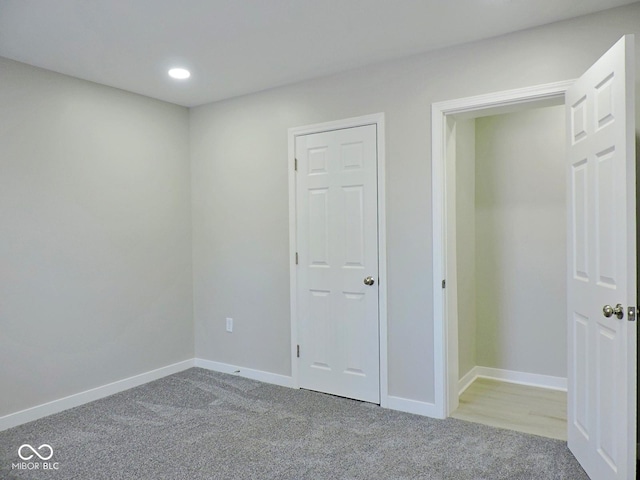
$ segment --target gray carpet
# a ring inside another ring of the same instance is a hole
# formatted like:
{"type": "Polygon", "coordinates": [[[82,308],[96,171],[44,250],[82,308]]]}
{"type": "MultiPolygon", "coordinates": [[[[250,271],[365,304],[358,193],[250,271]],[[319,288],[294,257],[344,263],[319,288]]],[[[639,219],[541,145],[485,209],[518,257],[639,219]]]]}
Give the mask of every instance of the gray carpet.
{"type": "Polygon", "coordinates": [[[489,480],[508,479],[588,479],[563,442],[452,419],[439,420],[383,409],[374,405],[302,390],[294,390],[194,368],[148,384],[0,433],[0,479],[189,479],[485,479],[489,480]],[[25,442],[35,447],[50,444],[55,454],[48,462],[58,462],[58,470],[30,471],[12,469],[12,463],[20,462],[16,449],[25,442]]]}

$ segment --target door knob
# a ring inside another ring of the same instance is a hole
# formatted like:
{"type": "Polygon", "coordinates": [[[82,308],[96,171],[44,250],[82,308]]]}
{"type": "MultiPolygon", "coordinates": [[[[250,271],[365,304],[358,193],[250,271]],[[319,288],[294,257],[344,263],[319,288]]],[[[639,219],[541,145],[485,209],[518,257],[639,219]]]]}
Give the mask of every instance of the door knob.
{"type": "Polygon", "coordinates": [[[371,276],[367,276],[364,280],[364,284],[370,286],[374,284],[375,282],[374,278],[371,276]]]}
{"type": "Polygon", "coordinates": [[[603,308],[603,315],[608,318],[614,315],[619,319],[622,319],[624,316],[624,309],[621,304],[617,304],[616,307],[612,307],[609,305],[605,305],[603,308]]]}

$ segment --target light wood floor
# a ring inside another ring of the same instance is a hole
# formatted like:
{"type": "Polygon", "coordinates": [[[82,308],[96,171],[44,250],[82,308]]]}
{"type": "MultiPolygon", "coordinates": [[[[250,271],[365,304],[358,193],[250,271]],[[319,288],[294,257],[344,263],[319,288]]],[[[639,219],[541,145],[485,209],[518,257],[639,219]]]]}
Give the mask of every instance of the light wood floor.
{"type": "Polygon", "coordinates": [[[460,396],[459,407],[451,416],[455,418],[497,427],[519,431],[562,440],[566,440],[567,433],[566,392],[552,390],[515,384],[482,378],[477,378],[460,396]]]}

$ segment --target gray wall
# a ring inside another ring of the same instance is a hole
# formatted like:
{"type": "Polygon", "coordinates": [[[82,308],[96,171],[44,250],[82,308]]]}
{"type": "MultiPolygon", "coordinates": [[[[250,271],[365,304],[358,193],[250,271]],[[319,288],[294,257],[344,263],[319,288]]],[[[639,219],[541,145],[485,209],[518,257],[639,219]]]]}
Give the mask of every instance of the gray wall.
{"type": "Polygon", "coordinates": [[[476,302],[476,222],[475,218],[476,204],[476,157],[475,146],[476,128],[474,119],[456,119],[456,246],[458,311],[458,345],[459,377],[461,378],[477,365],[476,340],[477,325],[476,302]]]}
{"type": "Polygon", "coordinates": [[[0,386],[0,416],[193,357],[192,296],[188,114],[187,109],[9,61],[0,58],[0,386]]]}
{"type": "Polygon", "coordinates": [[[433,401],[433,333],[431,268],[430,107],[432,102],[576,77],[624,33],[640,33],[640,4],[481,42],[438,51],[208,105],[190,110],[0,59],[0,301],[0,385],[6,386],[0,399],[0,416],[192,357],[195,327],[195,356],[285,375],[290,373],[288,246],[287,128],[377,112],[386,113],[389,385],[391,395],[429,402],[433,401]],[[224,317],[235,318],[234,334],[224,334],[224,317]]]}
{"type": "Polygon", "coordinates": [[[389,394],[426,402],[434,400],[431,236],[430,109],[431,102],[575,78],[625,33],[640,33],[640,5],[634,5],[489,40],[438,51],[200,107],[190,110],[192,161],[194,292],[196,351],[198,357],[286,375],[290,373],[288,247],[287,128],[377,112],[386,113],[388,293],[389,394]],[[235,333],[224,334],[224,317],[236,318],[235,333]]]}
{"type": "Polygon", "coordinates": [[[481,366],[538,374],[566,377],[566,264],[566,180],[564,106],[556,106],[476,119],[476,141],[475,236],[477,329],[476,346],[477,364],[481,366]]]}

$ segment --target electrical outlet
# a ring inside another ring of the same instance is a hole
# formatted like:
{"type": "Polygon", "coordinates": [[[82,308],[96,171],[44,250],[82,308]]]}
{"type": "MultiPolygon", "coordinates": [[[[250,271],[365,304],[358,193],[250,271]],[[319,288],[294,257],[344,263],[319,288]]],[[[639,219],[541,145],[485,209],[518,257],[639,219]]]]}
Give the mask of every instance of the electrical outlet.
{"type": "Polygon", "coordinates": [[[226,331],[230,333],[233,332],[233,319],[228,317],[226,319],[226,331]]]}

